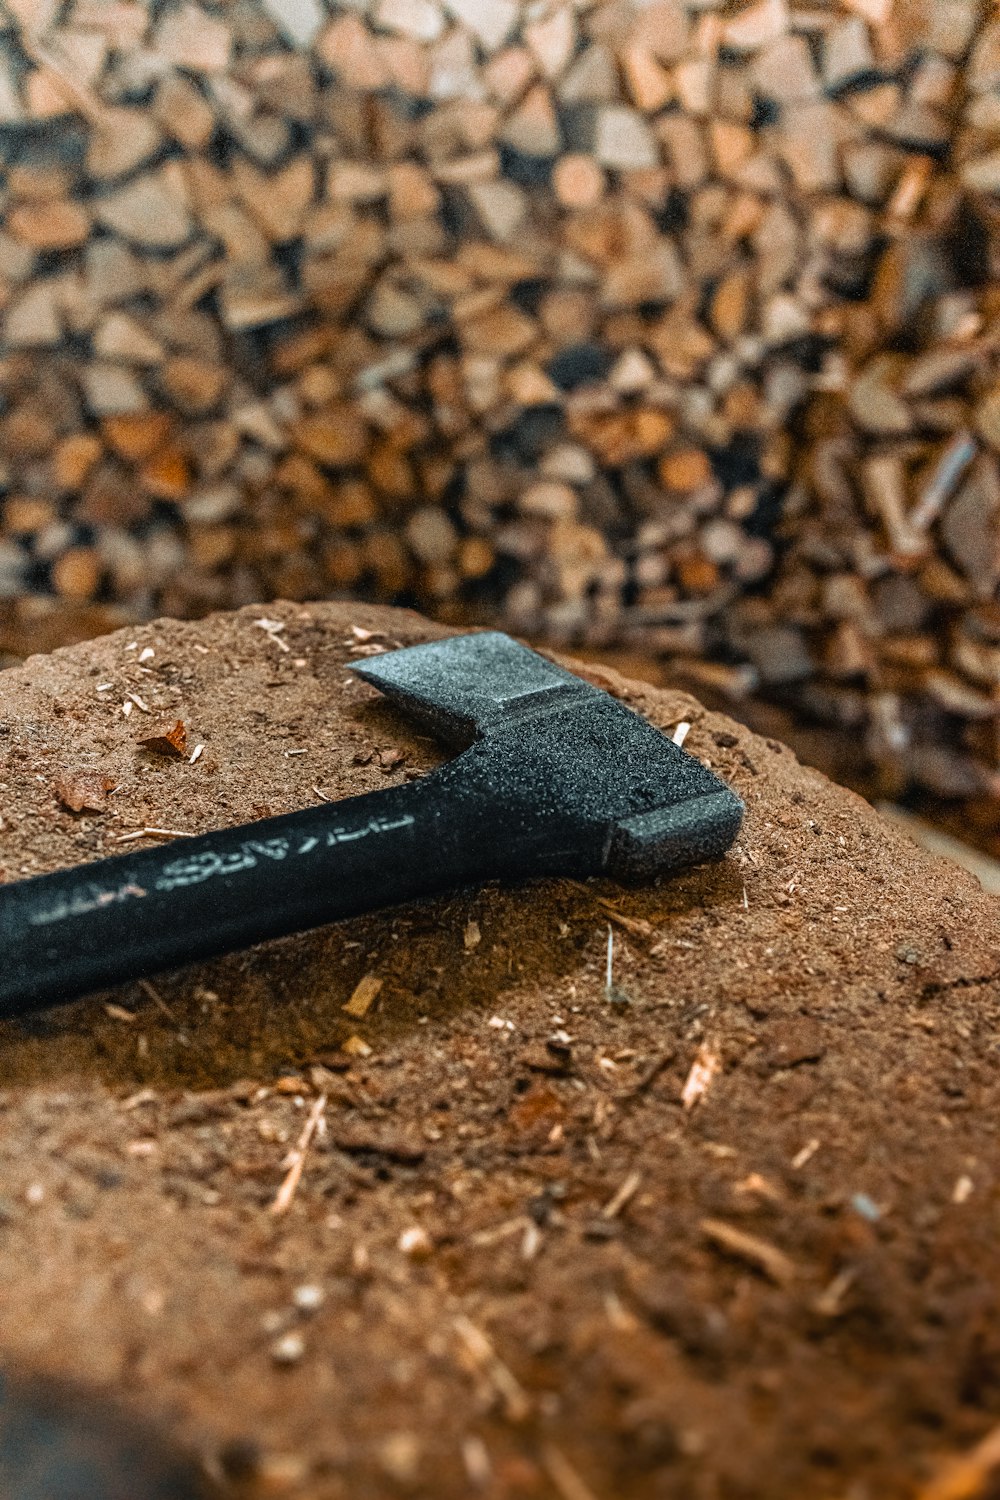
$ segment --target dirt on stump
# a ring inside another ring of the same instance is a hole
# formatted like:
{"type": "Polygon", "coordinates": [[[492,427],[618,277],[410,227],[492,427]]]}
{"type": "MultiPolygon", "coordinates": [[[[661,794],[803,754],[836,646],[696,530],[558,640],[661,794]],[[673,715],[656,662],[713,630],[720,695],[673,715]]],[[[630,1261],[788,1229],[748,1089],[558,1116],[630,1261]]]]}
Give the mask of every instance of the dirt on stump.
{"type": "MultiPolygon", "coordinates": [[[[746,827],[727,860],[639,890],[565,880],[470,891],[340,924],[2,1027],[0,1097],[0,1353],[7,1364],[133,1402],[241,1495],[486,1497],[490,1500],[751,1500],[987,1495],[1000,1386],[1000,1162],[995,1135],[1000,1103],[1000,906],[963,873],[924,854],[853,795],[691,698],[587,667],[586,674],[669,733],[689,722],[686,746],[731,782],[748,804],[746,827]],[[301,1179],[289,1183],[290,1151],[305,1141],[301,1179]]],[[[0,676],[0,866],[7,882],[132,847],[122,836],[147,827],[194,833],[395,784],[434,765],[439,751],[344,669],[364,654],[444,633],[412,613],[341,604],[280,605],[190,623],[160,622],[32,660],[0,676]]]]}

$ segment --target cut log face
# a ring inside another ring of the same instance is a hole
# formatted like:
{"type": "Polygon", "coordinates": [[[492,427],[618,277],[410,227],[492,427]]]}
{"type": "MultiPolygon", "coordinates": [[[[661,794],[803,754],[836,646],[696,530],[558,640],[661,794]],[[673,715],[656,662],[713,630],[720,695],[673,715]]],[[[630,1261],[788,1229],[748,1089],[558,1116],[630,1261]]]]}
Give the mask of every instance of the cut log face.
{"type": "Polygon", "coordinates": [[[868,738],[889,779],[1000,792],[999,734],[987,732],[1000,691],[1000,363],[994,338],[1000,187],[1000,29],[975,0],[901,7],[886,0],[514,4],[514,0],[258,0],[226,7],[203,0],[19,3],[0,38],[0,391],[1,575],[7,637],[16,642],[39,613],[88,609],[105,621],[339,589],[420,598],[453,621],[493,620],[544,637],[676,652],[746,690],[753,683],[868,738]],[[943,776],[926,743],[943,739],[960,769],[943,776]],[[17,595],[29,576],[45,599],[17,595]]]}

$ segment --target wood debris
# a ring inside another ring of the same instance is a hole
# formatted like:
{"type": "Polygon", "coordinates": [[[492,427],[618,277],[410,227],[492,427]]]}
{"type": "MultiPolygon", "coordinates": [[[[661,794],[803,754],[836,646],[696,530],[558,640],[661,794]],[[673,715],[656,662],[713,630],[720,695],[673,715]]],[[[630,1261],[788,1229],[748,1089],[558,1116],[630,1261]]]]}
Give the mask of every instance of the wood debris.
{"type": "Polygon", "coordinates": [[[1000,1427],[995,1427],[966,1454],[951,1460],[941,1466],[938,1473],[918,1491],[917,1500],[985,1500],[1000,1464],[1000,1427]]]}
{"type": "Polygon", "coordinates": [[[360,1019],[367,1015],[370,1009],[383,987],[384,980],[373,974],[367,974],[358,983],[349,999],[341,1008],[344,1012],[354,1018],[360,1019]]]}
{"type": "Polygon", "coordinates": [[[796,1279],[798,1272],[794,1262],[782,1251],[768,1242],[722,1221],[711,1219],[703,1219],[700,1228],[708,1240],[721,1249],[761,1271],[779,1286],[788,1286],[796,1279]]]}
{"type": "Polygon", "coordinates": [[[298,1363],[303,1357],[306,1351],[305,1337],[297,1330],[292,1330],[275,1338],[270,1347],[271,1358],[277,1365],[286,1366],[298,1363]]]}
{"type": "Polygon", "coordinates": [[[790,1164],[793,1170],[801,1170],[812,1158],[820,1148],[822,1142],[817,1138],[812,1138],[799,1150],[791,1160],[790,1164]]]}
{"type": "Polygon", "coordinates": [[[843,1310],[846,1297],[856,1278],[856,1270],[848,1267],[836,1274],[832,1279],[814,1299],[812,1304],[814,1311],[824,1318],[837,1318],[843,1310]]]}
{"type": "Polygon", "coordinates": [[[314,1101],[294,1148],[286,1159],[286,1175],[276,1196],[271,1205],[270,1212],[276,1216],[283,1215],[291,1205],[300,1182],[310,1144],[320,1128],[327,1101],[326,1094],[321,1094],[314,1101]]]}
{"type": "MultiPolygon", "coordinates": [[[[390,1128],[338,1125],[331,1132],[332,1143],[343,1152],[364,1157],[382,1158],[388,1161],[411,1165],[422,1161],[426,1153],[426,1148],[422,1141],[390,1128]]],[[[368,1056],[371,1052],[370,1047],[367,1053],[354,1053],[358,1056],[368,1056]]]]}
{"type": "Polygon", "coordinates": [[[722,1065],[721,1055],[712,1044],[706,1043],[700,1047],[683,1086],[681,1094],[681,1101],[685,1110],[691,1110],[705,1098],[722,1065]]]}
{"type": "Polygon", "coordinates": [[[637,1192],[642,1180],[640,1172],[634,1171],[628,1175],[608,1203],[601,1210],[603,1219],[613,1219],[619,1216],[637,1192]]]}
{"type": "Polygon", "coordinates": [[[576,1469],[560,1448],[550,1442],[542,1446],[542,1461],[553,1487],[561,1500],[596,1500],[595,1492],[584,1481],[576,1469]]]}
{"type": "Polygon", "coordinates": [[[515,1424],[525,1421],[531,1412],[531,1402],[522,1385],[497,1353],[487,1335],[463,1313],[454,1318],[453,1326],[466,1361],[472,1369],[485,1377],[501,1402],[507,1419],[515,1424]]]}
{"type": "Polygon", "coordinates": [[[94,770],[81,770],[66,773],[53,781],[53,789],[60,803],[68,810],[74,813],[89,812],[100,813],[107,809],[107,795],[117,786],[114,779],[94,770]]]}
{"type": "MultiPolygon", "coordinates": [[[[654,941],[661,935],[657,929],[645,919],[632,916],[626,913],[605,898],[597,896],[592,898],[610,920],[614,924],[620,927],[631,935],[649,941],[654,941]]],[[[589,896],[593,895],[587,887],[580,885],[579,888],[589,896]]],[[[578,882],[568,882],[576,886],[578,882]]]]}
{"type": "MultiPolygon", "coordinates": [[[[316,0],[262,0],[259,6],[12,6],[0,76],[4,200],[0,213],[0,639],[29,646],[40,595],[72,630],[229,607],[249,599],[347,594],[414,599],[459,625],[487,618],[539,640],[641,649],[665,657],[703,686],[775,698],[851,736],[888,796],[911,786],[964,802],[988,830],[1000,792],[1000,374],[990,269],[997,256],[1000,159],[993,132],[995,21],[972,0],[914,7],[900,28],[884,0],[752,0],[742,5],[516,5],[513,0],[388,0],[331,8],[316,0]]],[[[287,653],[280,622],[261,623],[272,644],[287,653]]]]}
{"type": "Polygon", "coordinates": [[[115,836],[115,842],[129,842],[144,838],[168,839],[193,837],[194,835],[188,832],[156,826],[148,826],[115,836]]]}
{"type": "Polygon", "coordinates": [[[167,723],[140,737],[137,743],[147,750],[166,757],[189,758],[187,729],[183,721],[177,720],[172,723],[167,723]]]}

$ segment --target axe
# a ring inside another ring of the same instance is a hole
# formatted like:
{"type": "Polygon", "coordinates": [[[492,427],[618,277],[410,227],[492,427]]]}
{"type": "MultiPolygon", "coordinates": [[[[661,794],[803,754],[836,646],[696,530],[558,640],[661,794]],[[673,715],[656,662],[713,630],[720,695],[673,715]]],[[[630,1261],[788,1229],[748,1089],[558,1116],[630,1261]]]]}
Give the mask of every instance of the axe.
{"type": "Polygon", "coordinates": [[[13,1015],[364,912],[486,880],[601,875],[635,883],[725,854],[739,830],[744,809],[738,797],[713,774],[626,706],[503,634],[486,631],[402,649],[351,667],[354,672],[459,754],[418,781],[193,838],[183,844],[135,852],[0,887],[0,1015],[13,1015]]]}

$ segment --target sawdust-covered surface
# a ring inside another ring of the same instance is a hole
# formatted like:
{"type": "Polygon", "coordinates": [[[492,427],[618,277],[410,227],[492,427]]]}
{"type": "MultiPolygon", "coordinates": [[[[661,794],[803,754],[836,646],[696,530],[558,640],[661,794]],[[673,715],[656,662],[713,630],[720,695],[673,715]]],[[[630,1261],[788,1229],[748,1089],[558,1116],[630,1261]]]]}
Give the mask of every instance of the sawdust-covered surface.
{"type": "MultiPolygon", "coordinates": [[[[0,1041],[0,1347],[10,1363],[79,1379],[133,1402],[253,1493],[335,1497],[683,1497],[687,1500],[837,1500],[984,1493],[991,1449],[975,1454],[1000,1405],[1000,1289],[998,1285],[1000,906],[782,749],[674,694],[602,674],[599,680],[666,731],[689,720],[687,747],[732,781],[749,806],[744,834],[725,862],[640,891],[559,881],[516,890],[488,888],[357,920],[4,1027],[0,1041]],[[937,1487],[942,1464],[972,1452],[960,1489],[937,1487]],[[298,1184],[288,1183],[289,1152],[313,1127],[298,1184]]],[[[345,605],[273,605],[195,624],[162,622],[32,661],[0,676],[0,863],[5,881],[130,847],[120,836],[150,825],[192,832],[394,784],[433,765],[437,751],[344,670],[360,653],[441,633],[414,615],[345,605]],[[100,812],[66,810],[84,774],[113,783],[100,812]],[[186,758],[137,742],[180,719],[188,736],[186,758]]]]}

